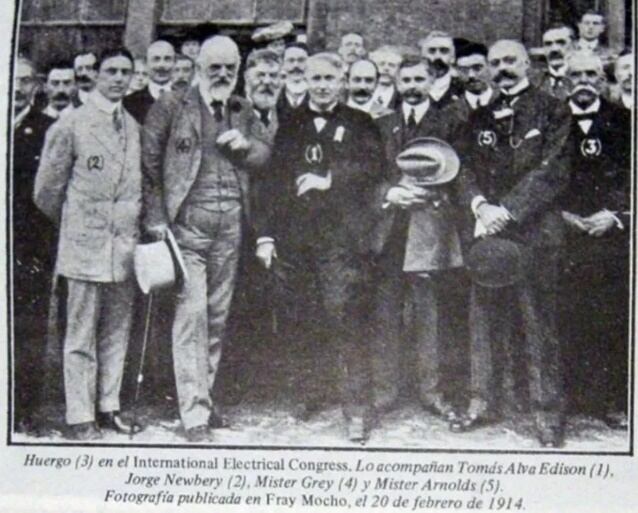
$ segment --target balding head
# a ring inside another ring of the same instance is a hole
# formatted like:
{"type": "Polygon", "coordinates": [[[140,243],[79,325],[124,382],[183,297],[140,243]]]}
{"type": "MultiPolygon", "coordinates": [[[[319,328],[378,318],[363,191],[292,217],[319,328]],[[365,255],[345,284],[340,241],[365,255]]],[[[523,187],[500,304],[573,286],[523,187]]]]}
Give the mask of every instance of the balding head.
{"type": "Polygon", "coordinates": [[[167,84],[172,79],[172,73],[175,62],[175,51],[172,45],[166,41],[161,40],[157,40],[150,45],[147,50],[147,57],[146,61],[150,80],[161,85],[167,84]]]}
{"type": "Polygon", "coordinates": [[[213,36],[203,43],[197,58],[197,66],[201,84],[209,90],[211,97],[224,102],[231,94],[236,84],[238,74],[240,59],[240,55],[239,50],[235,42],[230,38],[226,36],[213,36]]]}
{"type": "Polygon", "coordinates": [[[523,44],[515,40],[499,40],[490,47],[488,53],[488,64],[490,71],[491,78],[498,87],[502,89],[510,89],[526,78],[530,63],[528,54],[523,44]]]}

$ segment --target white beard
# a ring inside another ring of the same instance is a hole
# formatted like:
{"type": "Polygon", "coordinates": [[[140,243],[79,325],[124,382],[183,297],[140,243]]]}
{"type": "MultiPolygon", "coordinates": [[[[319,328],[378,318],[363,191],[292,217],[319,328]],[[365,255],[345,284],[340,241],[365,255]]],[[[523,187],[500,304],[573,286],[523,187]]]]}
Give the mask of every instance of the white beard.
{"type": "Polygon", "coordinates": [[[212,100],[226,102],[231,95],[235,88],[237,81],[237,77],[228,85],[218,86],[220,85],[211,86],[208,80],[202,77],[199,77],[203,85],[209,92],[211,96],[212,100]]]}

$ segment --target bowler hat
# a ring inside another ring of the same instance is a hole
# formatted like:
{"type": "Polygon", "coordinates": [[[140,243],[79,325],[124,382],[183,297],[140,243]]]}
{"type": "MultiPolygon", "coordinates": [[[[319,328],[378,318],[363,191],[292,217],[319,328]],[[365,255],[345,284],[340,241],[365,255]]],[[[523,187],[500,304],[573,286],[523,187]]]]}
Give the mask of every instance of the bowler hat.
{"type": "Polygon", "coordinates": [[[466,264],[473,282],[481,286],[491,288],[500,288],[513,285],[520,281],[524,271],[523,249],[520,244],[510,239],[494,236],[488,236],[477,241],[471,248],[466,258],[466,264]]]}
{"type": "Polygon", "coordinates": [[[451,181],[458,175],[460,164],[459,158],[454,149],[447,142],[431,137],[423,137],[410,140],[396,158],[396,164],[405,176],[417,179],[421,185],[441,185],[451,181]]]}
{"type": "Polygon", "coordinates": [[[166,239],[146,244],[138,244],[135,249],[134,258],[134,271],[139,286],[144,294],[172,285],[181,276],[185,281],[189,277],[181,253],[172,233],[168,229],[166,239]]]}

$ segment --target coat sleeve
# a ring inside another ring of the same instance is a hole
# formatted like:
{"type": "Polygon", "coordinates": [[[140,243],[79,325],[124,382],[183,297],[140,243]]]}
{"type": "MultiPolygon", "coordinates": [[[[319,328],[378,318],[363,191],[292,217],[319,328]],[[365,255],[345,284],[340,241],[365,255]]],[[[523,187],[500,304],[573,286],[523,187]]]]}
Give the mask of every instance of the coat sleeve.
{"type": "Polygon", "coordinates": [[[267,135],[260,131],[257,124],[257,119],[251,108],[249,123],[249,133],[247,138],[250,143],[250,148],[246,154],[244,164],[251,169],[258,169],[263,167],[271,157],[271,146],[267,140],[267,135]]]}
{"type": "Polygon", "coordinates": [[[173,116],[174,104],[169,98],[161,98],[152,105],[142,129],[142,181],[143,209],[144,213],[143,222],[145,228],[162,224],[168,224],[168,217],[165,205],[163,167],[166,144],[167,146],[173,116]]]}
{"type": "Polygon", "coordinates": [[[566,142],[569,135],[570,123],[570,117],[567,108],[561,103],[552,99],[543,105],[546,110],[547,118],[541,164],[529,172],[501,199],[501,203],[511,214],[516,221],[521,224],[531,217],[546,210],[565,189],[569,185],[570,167],[570,156],[566,142]]]}
{"type": "Polygon", "coordinates": [[[54,224],[59,225],[61,216],[62,208],[66,195],[66,189],[71,176],[74,160],[74,151],[72,125],[66,120],[55,122],[47,132],[38,170],[36,174],[33,199],[36,205],[54,224]]]}

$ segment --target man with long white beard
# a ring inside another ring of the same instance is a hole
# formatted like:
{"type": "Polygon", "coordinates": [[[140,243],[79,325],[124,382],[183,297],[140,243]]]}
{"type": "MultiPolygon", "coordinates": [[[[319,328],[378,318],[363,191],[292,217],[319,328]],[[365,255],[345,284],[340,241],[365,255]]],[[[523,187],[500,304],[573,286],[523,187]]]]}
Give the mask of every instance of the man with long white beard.
{"type": "Polygon", "coordinates": [[[187,439],[193,443],[210,440],[211,429],[226,426],[213,404],[212,393],[221,355],[222,341],[235,284],[243,219],[248,216],[248,171],[264,164],[269,156],[269,146],[256,136],[256,119],[252,105],[244,99],[231,95],[237,80],[240,58],[238,47],[232,39],[224,36],[214,36],[203,43],[197,61],[199,83],[184,94],[170,94],[159,99],[149,111],[143,134],[143,193],[145,216],[143,225],[150,238],[163,239],[171,228],[182,254],[189,278],[178,286],[172,334],[172,345],[180,415],[187,439]]]}
{"type": "Polygon", "coordinates": [[[613,428],[627,428],[627,378],[629,310],[629,259],[630,227],[631,117],[629,111],[600,97],[605,82],[602,60],[596,55],[579,51],[568,56],[566,64],[570,85],[568,105],[572,116],[568,145],[573,153],[569,187],[562,197],[563,218],[567,226],[565,265],[561,272],[562,282],[561,294],[562,318],[559,324],[564,330],[567,361],[571,363],[567,377],[572,407],[579,413],[586,412],[600,418],[613,428]]]}

